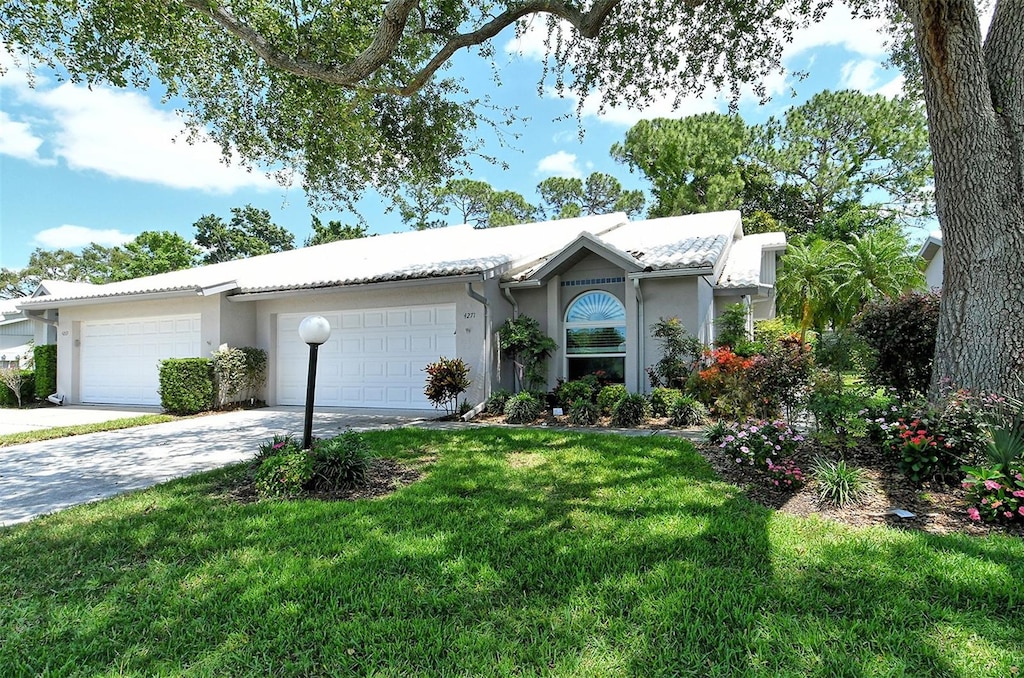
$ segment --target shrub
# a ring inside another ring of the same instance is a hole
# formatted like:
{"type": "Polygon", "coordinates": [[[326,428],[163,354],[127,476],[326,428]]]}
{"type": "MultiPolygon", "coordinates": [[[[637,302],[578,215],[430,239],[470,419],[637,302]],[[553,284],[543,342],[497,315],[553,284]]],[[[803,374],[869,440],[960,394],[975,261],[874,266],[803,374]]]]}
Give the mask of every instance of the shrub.
{"type": "Polygon", "coordinates": [[[859,368],[860,358],[868,349],[864,339],[856,333],[846,330],[839,330],[830,332],[823,332],[818,338],[814,345],[813,355],[815,364],[820,367],[829,369],[839,372],[849,372],[859,368]]]}
{"type": "Polygon", "coordinates": [[[729,425],[722,421],[717,421],[707,426],[704,430],[703,437],[710,444],[719,445],[724,441],[726,437],[732,433],[732,429],[729,425]]]}
{"type": "Polygon", "coordinates": [[[868,379],[878,385],[894,387],[902,397],[925,394],[930,382],[938,320],[939,298],[937,294],[910,293],[896,300],[869,303],[855,321],[851,329],[864,339],[871,350],[865,371],[868,379]]]}
{"type": "Polygon", "coordinates": [[[290,447],[283,447],[279,453],[265,458],[260,464],[255,477],[256,490],[261,497],[272,498],[290,498],[300,496],[313,478],[313,456],[307,451],[290,447]]]}
{"type": "Polygon", "coordinates": [[[755,417],[765,419],[777,417],[784,411],[789,417],[795,409],[807,399],[809,383],[813,365],[812,352],[809,346],[801,342],[797,335],[788,335],[765,345],[763,354],[754,359],[747,373],[749,387],[754,393],[753,404],[755,417]]]}
{"type": "Polygon", "coordinates": [[[844,442],[848,436],[857,437],[864,435],[867,431],[867,422],[863,414],[866,410],[866,395],[858,388],[844,387],[842,375],[824,371],[816,371],[812,378],[806,405],[807,411],[814,416],[817,429],[820,433],[826,433],[844,442]]]}
{"type": "Polygon", "coordinates": [[[316,489],[329,491],[363,484],[372,459],[371,449],[364,439],[357,433],[349,429],[337,437],[317,442],[312,450],[312,472],[311,485],[316,489]]]}
{"type": "Polygon", "coordinates": [[[697,426],[706,424],[709,418],[707,408],[700,402],[691,396],[680,396],[673,401],[669,408],[669,424],[673,426],[684,427],[697,426]]]}
{"type": "Polygon", "coordinates": [[[835,461],[826,459],[817,459],[812,468],[812,474],[817,484],[817,491],[820,502],[832,504],[840,508],[857,503],[862,500],[868,489],[868,482],[862,469],[848,466],[844,460],[835,461]]]}
{"type": "Polygon", "coordinates": [[[590,400],[581,400],[574,401],[569,410],[569,420],[571,424],[578,426],[589,426],[597,423],[600,413],[598,406],[590,400]]]}
{"type": "Polygon", "coordinates": [[[714,321],[716,338],[715,345],[719,347],[731,347],[734,351],[740,352],[741,347],[751,344],[747,332],[747,321],[749,312],[745,304],[738,302],[725,307],[719,317],[714,321]]]}
{"type": "Polygon", "coordinates": [[[36,385],[35,373],[30,370],[23,370],[16,365],[0,369],[0,407],[15,407],[19,408],[34,401],[36,393],[35,383],[36,385]]]}
{"type": "Polygon", "coordinates": [[[537,320],[525,315],[521,315],[515,319],[508,319],[499,330],[499,346],[513,362],[519,386],[527,389],[537,384],[543,384],[546,379],[543,367],[545,361],[556,348],[554,340],[543,334],[537,320]]]}
{"type": "Polygon", "coordinates": [[[267,458],[273,456],[291,451],[296,451],[301,449],[300,444],[292,435],[279,435],[275,434],[271,440],[260,444],[256,455],[254,461],[257,465],[267,458]]]}
{"type": "Polygon", "coordinates": [[[556,388],[554,392],[555,399],[558,406],[569,409],[578,401],[585,400],[592,403],[596,386],[596,378],[590,379],[580,379],[560,383],[556,388]]]}
{"type": "Polygon", "coordinates": [[[675,400],[682,396],[682,392],[677,389],[662,387],[657,387],[652,390],[650,397],[650,403],[652,416],[659,417],[667,416],[669,409],[675,400]]]}
{"type": "Polygon", "coordinates": [[[611,411],[611,424],[616,427],[629,428],[638,426],[646,422],[649,416],[648,403],[645,397],[640,393],[626,394],[616,402],[611,411]]]}
{"type": "Polygon", "coordinates": [[[1024,475],[1021,467],[1004,469],[998,464],[989,468],[966,468],[967,474],[962,484],[967,491],[965,499],[969,506],[967,510],[970,519],[976,521],[993,522],[1000,521],[1004,522],[1024,520],[1024,475]]]}
{"type": "Polygon", "coordinates": [[[192,414],[213,409],[215,402],[215,394],[212,362],[205,358],[175,358],[160,360],[159,377],[159,393],[163,409],[174,414],[192,414]]]}
{"type": "Polygon", "coordinates": [[[790,458],[804,438],[783,421],[750,421],[730,428],[718,445],[739,464],[745,464],[766,470],[769,465],[777,461],[790,458]]]}
{"type": "Polygon", "coordinates": [[[609,414],[616,403],[629,394],[625,386],[621,384],[611,384],[604,387],[599,391],[596,402],[599,408],[603,414],[609,414]]]}
{"type": "Polygon", "coordinates": [[[506,403],[504,411],[507,423],[516,424],[524,424],[532,422],[539,416],[542,408],[542,403],[537,397],[527,391],[523,391],[511,397],[510,397],[506,403]]]}
{"type": "Polygon", "coordinates": [[[769,346],[788,336],[799,335],[800,328],[781,317],[766,319],[755,321],[754,326],[754,343],[763,346],[769,346]]]}
{"type": "Polygon", "coordinates": [[[908,421],[897,421],[890,431],[890,448],[896,453],[899,469],[908,479],[917,484],[930,480],[952,484],[956,482],[963,476],[961,469],[964,459],[960,456],[958,448],[941,433],[941,423],[932,412],[908,421]]]}
{"type": "Polygon", "coordinates": [[[506,403],[512,395],[508,390],[503,389],[499,389],[492,392],[486,402],[486,409],[489,414],[503,414],[506,403]]]}
{"type": "Polygon", "coordinates": [[[779,462],[769,462],[767,465],[767,474],[769,479],[775,487],[786,490],[794,490],[799,489],[805,485],[805,479],[802,470],[791,460],[783,460],[779,462]]]}
{"type": "Polygon", "coordinates": [[[456,410],[459,396],[468,389],[472,381],[468,378],[469,368],[460,357],[451,359],[441,357],[438,361],[427,365],[423,370],[428,374],[424,393],[435,408],[444,407],[446,414],[453,414],[456,410]]]}
{"type": "Polygon", "coordinates": [[[745,358],[735,353],[726,346],[709,351],[705,358],[710,361],[709,366],[699,372],[695,387],[700,399],[711,406],[717,416],[734,420],[754,416],[758,388],[752,377],[759,373],[752,370],[757,362],[763,358],[745,358]]]}
{"type": "Polygon", "coordinates": [[[667,319],[663,318],[651,326],[652,337],[658,340],[663,355],[656,364],[646,369],[652,387],[683,388],[691,374],[695,373],[704,348],[697,338],[687,332],[681,321],[677,317],[667,319]]]}
{"type": "Polygon", "coordinates": [[[57,392],[56,382],[57,376],[57,346],[53,344],[34,346],[35,382],[35,392],[41,399],[57,392]]]}
{"type": "Polygon", "coordinates": [[[220,407],[234,402],[254,401],[265,384],[267,372],[267,353],[261,349],[253,347],[230,348],[223,344],[211,357],[217,393],[217,403],[220,407]]]}

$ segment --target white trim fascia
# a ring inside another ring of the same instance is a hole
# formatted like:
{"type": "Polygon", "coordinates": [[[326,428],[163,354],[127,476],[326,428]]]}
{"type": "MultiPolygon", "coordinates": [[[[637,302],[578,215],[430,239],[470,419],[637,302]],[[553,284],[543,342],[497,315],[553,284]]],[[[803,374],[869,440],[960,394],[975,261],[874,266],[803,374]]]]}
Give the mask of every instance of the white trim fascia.
{"type": "Polygon", "coordinates": [[[572,241],[551,257],[539,268],[530,275],[529,279],[544,281],[574,256],[584,249],[606,260],[627,272],[643,271],[644,264],[634,257],[607,244],[591,233],[584,231],[572,241]]]}
{"type": "Polygon", "coordinates": [[[58,309],[64,307],[126,302],[156,300],[173,298],[192,297],[199,294],[199,288],[191,286],[187,288],[143,293],[123,293],[103,296],[85,297],[53,300],[47,296],[40,297],[18,306],[24,310],[37,310],[58,309]]]}
{"type": "Polygon", "coordinates": [[[197,294],[200,296],[214,296],[219,294],[237,289],[239,287],[237,281],[232,280],[221,283],[201,287],[197,289],[197,294]]]}
{"type": "Polygon", "coordinates": [[[770,285],[759,284],[755,285],[736,287],[722,287],[718,286],[714,287],[714,295],[719,296],[725,296],[746,295],[762,297],[768,297],[774,287],[770,285]]]}
{"type": "Polygon", "coordinates": [[[257,292],[244,292],[226,296],[229,302],[246,302],[300,295],[314,295],[334,293],[341,291],[370,288],[375,289],[401,288],[414,286],[474,282],[484,280],[481,273],[441,277],[433,277],[388,281],[353,283],[311,288],[294,288],[257,292]]]}
{"type": "Polygon", "coordinates": [[[527,280],[502,282],[498,285],[503,289],[515,289],[532,288],[534,289],[542,287],[544,283],[540,280],[532,279],[525,279],[527,280]]]}
{"type": "Polygon", "coordinates": [[[631,280],[638,279],[662,278],[677,277],[700,276],[710,275],[714,273],[714,268],[705,266],[698,268],[682,268],[662,269],[651,271],[642,271],[634,273],[627,273],[627,279],[631,280]]]}

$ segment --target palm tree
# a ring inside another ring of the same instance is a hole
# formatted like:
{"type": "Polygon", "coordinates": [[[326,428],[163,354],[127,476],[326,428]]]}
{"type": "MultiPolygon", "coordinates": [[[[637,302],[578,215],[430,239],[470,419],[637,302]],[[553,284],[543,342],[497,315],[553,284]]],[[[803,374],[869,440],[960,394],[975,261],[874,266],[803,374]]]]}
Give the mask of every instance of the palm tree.
{"type": "Polygon", "coordinates": [[[838,285],[834,292],[838,311],[836,319],[840,326],[847,324],[868,302],[883,298],[892,299],[924,285],[924,274],[918,258],[908,252],[908,242],[898,227],[891,226],[872,230],[861,236],[854,235],[851,242],[844,244],[837,249],[838,285]]]}
{"type": "Polygon", "coordinates": [[[833,319],[836,312],[836,290],[839,286],[838,274],[842,270],[838,267],[840,243],[814,238],[808,242],[796,242],[790,245],[782,259],[777,283],[779,309],[800,323],[801,341],[805,340],[807,330],[813,327],[822,328],[833,319]]]}

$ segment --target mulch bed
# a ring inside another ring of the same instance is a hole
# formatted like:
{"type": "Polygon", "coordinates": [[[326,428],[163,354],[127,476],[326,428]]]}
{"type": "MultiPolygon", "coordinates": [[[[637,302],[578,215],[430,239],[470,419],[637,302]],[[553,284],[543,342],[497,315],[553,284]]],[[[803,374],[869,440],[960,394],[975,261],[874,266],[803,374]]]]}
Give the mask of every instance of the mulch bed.
{"type": "Polygon", "coordinates": [[[931,483],[916,487],[900,473],[895,462],[876,446],[864,446],[843,450],[831,449],[815,443],[806,443],[793,458],[806,473],[817,457],[842,458],[850,465],[864,469],[869,482],[869,489],[863,501],[857,505],[838,508],[818,501],[813,481],[798,491],[786,491],[773,486],[763,473],[749,466],[740,465],[716,446],[702,445],[697,447],[723,480],[741,488],[748,497],[765,506],[791,515],[814,516],[853,526],[883,525],[938,534],[959,532],[974,535],[1000,533],[1024,537],[1024,524],[992,525],[973,522],[967,516],[962,487],[931,483]],[[896,507],[916,514],[911,518],[901,518],[890,513],[896,507]]]}
{"type": "MultiPolygon", "coordinates": [[[[394,460],[383,458],[375,458],[367,469],[366,482],[358,487],[343,488],[331,491],[311,491],[302,498],[316,499],[324,501],[348,501],[364,499],[376,499],[388,496],[399,489],[415,482],[423,476],[422,468],[406,466],[394,460]]],[[[260,499],[250,474],[231,484],[217,488],[219,495],[229,501],[241,503],[251,503],[260,499]]]]}

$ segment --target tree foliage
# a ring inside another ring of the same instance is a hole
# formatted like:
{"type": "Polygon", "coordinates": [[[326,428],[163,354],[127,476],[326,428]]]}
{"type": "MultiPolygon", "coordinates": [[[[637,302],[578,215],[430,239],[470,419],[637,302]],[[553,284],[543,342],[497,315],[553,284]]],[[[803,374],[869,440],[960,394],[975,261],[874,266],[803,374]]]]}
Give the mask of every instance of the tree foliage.
{"type": "Polygon", "coordinates": [[[304,242],[304,246],[308,247],[343,240],[356,239],[366,237],[368,228],[364,225],[348,225],[336,220],[330,220],[326,225],[314,214],[311,225],[312,233],[304,242]]]}
{"type": "Polygon", "coordinates": [[[537,189],[542,201],[541,210],[546,217],[558,219],[571,218],[587,215],[597,215],[615,212],[625,212],[631,217],[637,216],[643,209],[645,201],[642,191],[636,190],[624,190],[619,180],[608,174],[593,171],[585,180],[572,177],[549,177],[538,184],[537,189]]]}
{"type": "Polygon", "coordinates": [[[238,208],[232,208],[232,218],[227,224],[217,215],[204,215],[194,225],[196,232],[196,243],[204,249],[203,262],[207,264],[217,263],[294,249],[294,236],[287,230],[273,223],[269,211],[248,205],[238,208]]]}

